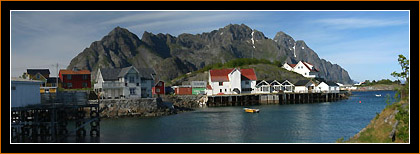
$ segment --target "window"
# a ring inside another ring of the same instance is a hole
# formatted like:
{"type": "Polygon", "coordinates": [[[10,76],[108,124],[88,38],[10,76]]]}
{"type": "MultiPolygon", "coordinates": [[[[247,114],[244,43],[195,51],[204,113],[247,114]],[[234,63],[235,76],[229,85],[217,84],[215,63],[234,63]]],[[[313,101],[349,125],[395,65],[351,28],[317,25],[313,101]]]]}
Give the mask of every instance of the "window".
{"type": "Polygon", "coordinates": [[[225,92],[227,92],[227,89],[225,89],[225,92]]]}
{"type": "Polygon", "coordinates": [[[131,88],[129,89],[130,91],[130,95],[135,95],[136,93],[135,92],[135,88],[131,88]]]}
{"type": "Polygon", "coordinates": [[[67,87],[70,88],[72,88],[72,83],[67,83],[67,87]]]}
{"type": "Polygon", "coordinates": [[[71,75],[67,75],[67,79],[70,80],[71,80],[71,75]]]}
{"type": "Polygon", "coordinates": [[[245,84],[248,85],[249,85],[249,81],[245,81],[245,84]]]}
{"type": "Polygon", "coordinates": [[[130,78],[129,76],[129,81],[130,83],[134,83],[134,77],[132,75],[130,78]]]}
{"type": "Polygon", "coordinates": [[[160,91],[159,87],[158,89],[157,87],[156,92],[159,93],[160,91]]]}
{"type": "Polygon", "coordinates": [[[222,89],[220,89],[220,94],[222,91],[222,89]]]}
{"type": "Polygon", "coordinates": [[[219,86],[223,86],[223,82],[219,82],[219,86]]]}
{"type": "Polygon", "coordinates": [[[87,80],[88,79],[88,75],[85,74],[81,77],[83,77],[83,80],[87,80]]]}
{"type": "Polygon", "coordinates": [[[139,86],[139,83],[136,83],[136,86],[139,86]]]}
{"type": "Polygon", "coordinates": [[[37,79],[40,79],[40,75],[38,73],[36,76],[37,79]]]}
{"type": "Polygon", "coordinates": [[[87,83],[85,81],[83,84],[82,82],[82,87],[85,88],[87,88],[87,83]]]}

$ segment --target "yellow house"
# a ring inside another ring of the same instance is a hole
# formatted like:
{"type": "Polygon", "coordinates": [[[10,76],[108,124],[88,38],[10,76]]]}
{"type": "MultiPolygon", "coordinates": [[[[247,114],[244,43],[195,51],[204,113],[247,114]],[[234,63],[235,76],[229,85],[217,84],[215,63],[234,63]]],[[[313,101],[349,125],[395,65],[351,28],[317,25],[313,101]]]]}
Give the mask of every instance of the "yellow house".
{"type": "Polygon", "coordinates": [[[40,93],[56,93],[57,89],[56,83],[57,77],[51,77],[50,79],[50,73],[49,69],[27,69],[27,71],[28,79],[42,81],[42,83],[40,86],[40,93]]]}

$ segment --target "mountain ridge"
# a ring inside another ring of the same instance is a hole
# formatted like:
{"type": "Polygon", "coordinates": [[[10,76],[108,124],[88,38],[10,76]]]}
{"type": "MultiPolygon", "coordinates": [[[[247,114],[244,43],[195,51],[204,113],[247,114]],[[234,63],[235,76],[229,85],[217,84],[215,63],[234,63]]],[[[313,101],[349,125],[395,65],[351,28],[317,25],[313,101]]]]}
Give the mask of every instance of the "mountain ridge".
{"type": "Polygon", "coordinates": [[[189,72],[195,71],[207,65],[218,63],[224,63],[237,58],[249,58],[266,59],[270,61],[284,61],[290,63],[295,63],[300,60],[306,61],[313,64],[320,70],[320,75],[328,80],[344,83],[353,83],[346,71],[338,65],[322,59],[302,40],[295,41],[292,37],[282,31],[278,32],[273,39],[267,38],[263,33],[244,24],[230,24],[226,26],[210,32],[204,32],[200,34],[193,34],[183,33],[177,36],[161,33],[155,34],[145,31],[140,39],[138,36],[124,28],[116,27],[99,41],[95,41],[75,57],[71,61],[67,69],[77,68],[90,70],[95,78],[96,72],[98,68],[111,67],[109,68],[125,67],[133,65],[140,68],[151,67],[155,69],[161,80],[168,81],[189,72]]]}

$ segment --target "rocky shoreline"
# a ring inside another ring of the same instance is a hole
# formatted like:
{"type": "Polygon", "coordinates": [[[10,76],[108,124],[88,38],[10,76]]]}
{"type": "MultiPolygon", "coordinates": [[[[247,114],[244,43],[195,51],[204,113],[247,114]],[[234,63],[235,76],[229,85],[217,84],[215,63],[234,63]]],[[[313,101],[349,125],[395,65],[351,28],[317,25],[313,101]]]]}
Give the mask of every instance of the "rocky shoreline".
{"type": "MultiPolygon", "coordinates": [[[[202,95],[179,95],[175,96],[169,95],[164,95],[166,96],[155,98],[127,99],[118,99],[100,100],[100,109],[102,110],[100,114],[101,118],[109,118],[132,117],[154,117],[171,115],[183,112],[192,111],[196,108],[200,107],[200,104],[202,104],[206,97],[202,95]]],[[[98,101],[96,100],[91,100],[92,103],[98,101]]]]}

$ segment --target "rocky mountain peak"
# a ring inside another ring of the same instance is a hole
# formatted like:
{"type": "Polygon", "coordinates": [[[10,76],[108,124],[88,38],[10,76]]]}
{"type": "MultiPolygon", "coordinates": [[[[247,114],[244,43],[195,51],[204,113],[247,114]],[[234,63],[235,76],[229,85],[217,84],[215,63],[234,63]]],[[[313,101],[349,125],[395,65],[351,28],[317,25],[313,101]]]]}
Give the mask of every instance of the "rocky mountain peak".
{"type": "Polygon", "coordinates": [[[281,31],[277,33],[273,39],[277,44],[278,45],[282,47],[290,48],[294,46],[295,46],[295,40],[289,35],[282,31],[281,31]]]}

